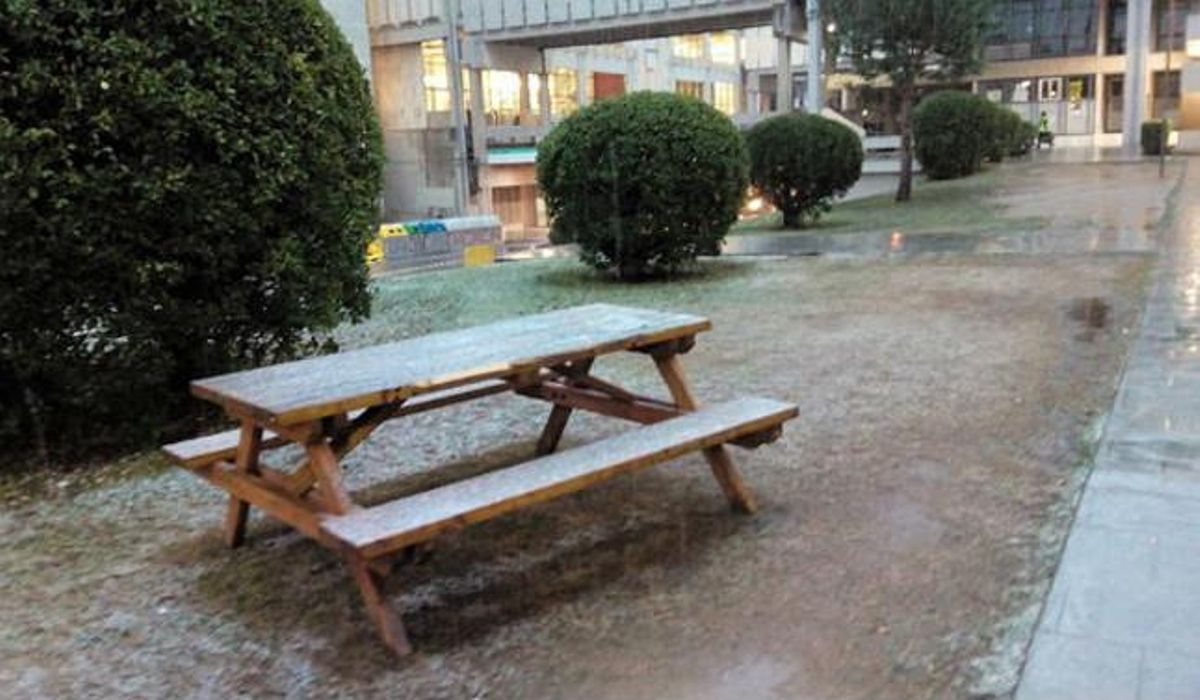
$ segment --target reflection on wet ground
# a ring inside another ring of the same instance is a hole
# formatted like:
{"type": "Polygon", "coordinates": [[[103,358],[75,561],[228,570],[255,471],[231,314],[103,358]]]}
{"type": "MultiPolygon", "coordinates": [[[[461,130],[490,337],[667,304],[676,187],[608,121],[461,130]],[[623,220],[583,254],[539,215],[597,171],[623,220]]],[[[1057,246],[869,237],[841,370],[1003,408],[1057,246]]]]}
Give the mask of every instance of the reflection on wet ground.
{"type": "Polygon", "coordinates": [[[1036,231],[1009,231],[963,235],[954,232],[907,234],[900,231],[846,234],[831,234],[796,232],[765,233],[730,237],[725,244],[724,253],[730,255],[813,256],[868,258],[904,257],[933,254],[1072,253],[1148,252],[1153,249],[1153,229],[1110,228],[1095,230],[1080,229],[1074,230],[1047,229],[1036,231]]]}
{"type": "MultiPolygon", "coordinates": [[[[1035,637],[1016,698],[1020,700],[1075,698],[1200,698],[1200,565],[1200,389],[1200,201],[1194,185],[1185,183],[1179,191],[1174,220],[1157,245],[1159,253],[1154,280],[1132,352],[1035,637]]],[[[1086,323],[1090,312],[1086,299],[1071,308],[1086,323]]],[[[1193,161],[1188,179],[1197,177],[1193,161]]]]}
{"type": "MultiPolygon", "coordinates": [[[[986,196],[987,203],[1002,210],[1004,217],[1013,219],[1013,228],[981,232],[949,230],[928,231],[892,230],[829,233],[820,231],[765,231],[728,237],[723,250],[727,255],[820,256],[873,259],[941,254],[989,254],[1038,253],[1055,254],[1152,252],[1156,247],[1155,234],[1165,211],[1164,200],[1181,177],[1183,163],[1177,160],[1169,165],[1165,177],[1160,177],[1157,163],[1138,159],[1121,161],[1119,154],[1081,149],[1061,149],[1053,155],[1039,155],[1029,163],[1003,169],[986,196]],[[1030,218],[1043,220],[1043,227],[1029,227],[1030,218]]],[[[876,177],[862,194],[881,192],[888,181],[876,177]]],[[[921,180],[917,187],[929,186],[921,180]]]]}

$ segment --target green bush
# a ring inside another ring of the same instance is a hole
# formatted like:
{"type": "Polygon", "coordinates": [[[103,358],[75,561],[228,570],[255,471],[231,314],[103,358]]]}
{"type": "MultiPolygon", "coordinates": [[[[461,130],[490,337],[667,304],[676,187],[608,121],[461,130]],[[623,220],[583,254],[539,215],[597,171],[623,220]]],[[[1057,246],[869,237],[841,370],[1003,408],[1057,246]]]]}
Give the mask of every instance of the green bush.
{"type": "Polygon", "coordinates": [[[60,454],[146,442],[182,419],[195,404],[187,399],[187,381],[196,377],[284,358],[322,345],[322,330],[368,313],[369,299],[362,252],[372,233],[380,184],[381,149],[368,86],[350,47],[316,0],[150,0],[133,4],[87,0],[18,0],[0,9],[0,265],[0,434],[8,445],[60,454]]]}
{"type": "Polygon", "coordinates": [[[700,255],[718,254],[721,241],[735,220],[747,187],[748,160],[742,138],[728,117],[698,100],[671,94],[638,92],[585,107],[558,125],[538,148],[537,174],[553,224],[552,240],[579,244],[582,261],[626,279],[673,273],[700,255]]]}
{"type": "Polygon", "coordinates": [[[1165,149],[1169,150],[1169,144],[1168,140],[1171,132],[1171,124],[1169,120],[1150,120],[1143,122],[1141,129],[1141,142],[1142,150],[1145,155],[1161,155],[1165,149]]]}
{"type": "Polygon", "coordinates": [[[1016,129],[1014,139],[1010,146],[1008,155],[1011,157],[1018,157],[1028,155],[1032,148],[1038,137],[1038,128],[1037,126],[1018,117],[1019,124],[1016,129]]]}
{"type": "MultiPolygon", "coordinates": [[[[991,112],[990,129],[990,138],[985,158],[990,162],[997,163],[1002,162],[1005,157],[1023,155],[1028,149],[1031,144],[1027,142],[1022,152],[1022,140],[1027,132],[1023,129],[1024,121],[1021,117],[1011,110],[1001,105],[988,101],[991,112]]],[[[1033,133],[1036,138],[1036,127],[1033,127],[1033,133]]]]}
{"type": "Polygon", "coordinates": [[[985,97],[959,91],[941,91],[924,98],[914,111],[913,124],[916,157],[920,162],[926,175],[932,179],[949,179],[967,176],[979,170],[992,142],[993,106],[985,97]]]}
{"type": "Polygon", "coordinates": [[[843,125],[822,116],[793,113],[773,117],[758,123],[747,132],[746,139],[750,157],[750,181],[783,215],[783,226],[792,228],[801,226],[806,218],[813,221],[831,208],[834,198],[842,196],[861,178],[863,161],[863,144],[855,133],[843,125]]]}

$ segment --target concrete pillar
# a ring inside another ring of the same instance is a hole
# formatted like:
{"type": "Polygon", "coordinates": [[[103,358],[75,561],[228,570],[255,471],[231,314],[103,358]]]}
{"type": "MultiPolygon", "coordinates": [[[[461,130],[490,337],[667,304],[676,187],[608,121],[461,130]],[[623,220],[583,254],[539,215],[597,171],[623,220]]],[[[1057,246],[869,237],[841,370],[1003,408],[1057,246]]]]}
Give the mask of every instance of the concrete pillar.
{"type": "Polygon", "coordinates": [[[469,78],[470,82],[472,125],[471,141],[477,170],[477,179],[479,190],[477,205],[477,213],[488,213],[492,212],[491,193],[487,183],[487,125],[483,84],[483,69],[471,68],[469,78]]]}
{"type": "Polygon", "coordinates": [[[824,29],[820,14],[820,0],[807,0],[807,6],[806,10],[808,51],[806,108],[810,114],[820,114],[824,106],[824,85],[822,79],[822,68],[823,36],[824,29]]]}
{"type": "Polygon", "coordinates": [[[543,72],[539,74],[539,120],[541,125],[549,125],[552,121],[552,103],[550,87],[550,76],[549,72],[543,72]]]}
{"type": "Polygon", "coordinates": [[[1151,0],[1128,0],[1127,16],[1126,46],[1123,105],[1123,143],[1126,151],[1134,152],[1140,147],[1140,134],[1141,124],[1145,119],[1148,88],[1147,73],[1148,56],[1151,43],[1151,0]]]}
{"type": "Polygon", "coordinates": [[[588,95],[587,84],[591,79],[590,64],[583,53],[579,52],[577,55],[576,87],[577,85],[577,107],[582,108],[589,104],[588,95]]]}
{"type": "Polygon", "coordinates": [[[1107,97],[1105,93],[1105,78],[1103,73],[1096,73],[1093,78],[1094,82],[1093,87],[1093,127],[1092,131],[1094,136],[1101,136],[1105,131],[1105,117],[1107,106],[1107,97]]]}
{"type": "Polygon", "coordinates": [[[529,74],[523,71],[519,72],[519,125],[524,126],[532,125],[532,103],[530,91],[530,87],[529,74]]]}
{"type": "Polygon", "coordinates": [[[788,112],[792,110],[792,77],[791,54],[791,41],[789,37],[783,36],[778,39],[777,58],[777,73],[776,100],[777,112],[788,112]]]}

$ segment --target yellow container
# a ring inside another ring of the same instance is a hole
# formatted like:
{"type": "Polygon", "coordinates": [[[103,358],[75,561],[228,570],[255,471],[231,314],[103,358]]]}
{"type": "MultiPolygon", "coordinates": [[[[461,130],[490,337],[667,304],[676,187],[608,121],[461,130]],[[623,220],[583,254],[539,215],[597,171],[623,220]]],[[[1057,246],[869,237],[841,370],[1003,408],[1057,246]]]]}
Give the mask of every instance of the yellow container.
{"type": "Polygon", "coordinates": [[[383,261],[385,256],[385,252],[383,242],[379,237],[367,244],[366,253],[366,263],[371,264],[383,261]]]}
{"type": "Polygon", "coordinates": [[[380,226],[378,233],[379,238],[388,238],[408,235],[408,232],[402,224],[385,224],[380,226]]]}
{"type": "Polygon", "coordinates": [[[496,254],[494,245],[490,244],[480,244],[478,245],[469,245],[464,248],[464,266],[469,267],[475,267],[491,265],[495,262],[496,254]]]}

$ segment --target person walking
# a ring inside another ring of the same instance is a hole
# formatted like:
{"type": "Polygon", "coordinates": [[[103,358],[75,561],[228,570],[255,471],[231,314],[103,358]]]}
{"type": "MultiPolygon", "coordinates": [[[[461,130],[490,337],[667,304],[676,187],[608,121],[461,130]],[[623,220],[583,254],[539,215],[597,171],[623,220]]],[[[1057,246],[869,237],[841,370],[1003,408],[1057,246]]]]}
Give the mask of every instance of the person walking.
{"type": "Polygon", "coordinates": [[[1053,148],[1054,135],[1051,129],[1047,112],[1042,111],[1039,118],[1038,127],[1037,147],[1040,149],[1043,144],[1053,148]]]}

